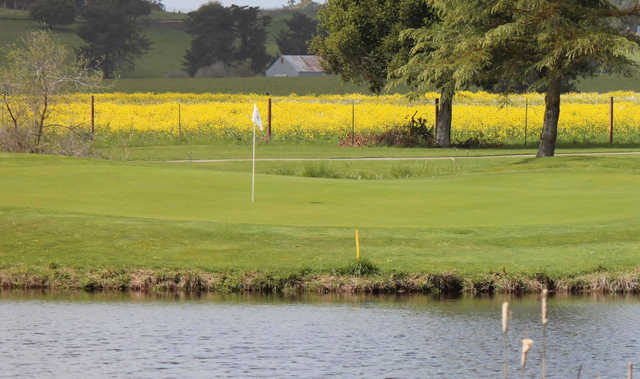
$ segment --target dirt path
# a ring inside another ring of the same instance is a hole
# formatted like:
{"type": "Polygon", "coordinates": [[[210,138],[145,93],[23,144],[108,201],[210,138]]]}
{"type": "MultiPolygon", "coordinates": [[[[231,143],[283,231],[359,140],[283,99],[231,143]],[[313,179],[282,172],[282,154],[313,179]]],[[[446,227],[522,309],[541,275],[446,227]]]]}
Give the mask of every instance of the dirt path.
{"type": "MultiPolygon", "coordinates": [[[[473,159],[493,159],[516,158],[533,158],[536,154],[514,154],[510,155],[495,155],[473,156],[440,156],[418,157],[372,157],[350,158],[257,158],[256,162],[297,162],[340,161],[417,161],[440,160],[473,159]]],[[[613,156],[640,155],[640,152],[586,152],[582,153],[565,153],[555,154],[559,157],[584,156],[613,156]]],[[[237,158],[233,159],[218,159],[196,160],[174,160],[166,161],[166,163],[218,163],[245,162],[252,161],[248,158],[237,158]]]]}

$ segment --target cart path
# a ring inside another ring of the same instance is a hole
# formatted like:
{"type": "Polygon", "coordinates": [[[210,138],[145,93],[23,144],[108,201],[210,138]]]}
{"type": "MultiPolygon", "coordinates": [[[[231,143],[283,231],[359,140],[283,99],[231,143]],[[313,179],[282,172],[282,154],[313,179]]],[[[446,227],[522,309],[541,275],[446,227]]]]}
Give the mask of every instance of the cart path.
{"type": "MultiPolygon", "coordinates": [[[[468,156],[435,156],[413,157],[375,157],[335,158],[256,158],[256,162],[299,162],[338,161],[417,161],[440,160],[473,159],[493,159],[516,158],[535,158],[536,154],[513,154],[509,155],[490,155],[468,156]]],[[[640,151],[635,151],[631,152],[594,152],[572,153],[561,153],[555,155],[558,157],[587,156],[617,156],[640,155],[640,151]]],[[[192,160],[175,160],[163,161],[163,163],[218,163],[249,162],[253,160],[249,158],[232,158],[228,159],[214,159],[192,160]]]]}

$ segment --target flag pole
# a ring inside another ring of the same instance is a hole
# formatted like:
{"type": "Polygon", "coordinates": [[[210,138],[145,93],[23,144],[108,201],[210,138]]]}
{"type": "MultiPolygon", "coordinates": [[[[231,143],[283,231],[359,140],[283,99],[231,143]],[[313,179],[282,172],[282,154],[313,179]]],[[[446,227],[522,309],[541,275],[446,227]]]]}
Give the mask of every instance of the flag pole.
{"type": "Polygon", "coordinates": [[[251,202],[254,203],[255,201],[255,167],[256,145],[256,126],[258,126],[262,132],[263,128],[262,123],[257,105],[258,104],[254,104],[254,107],[252,117],[253,130],[252,143],[252,169],[251,192],[251,202]]]}
{"type": "Polygon", "coordinates": [[[254,203],[255,201],[255,162],[256,146],[255,148],[256,140],[256,127],[254,123],[253,127],[252,150],[252,172],[251,193],[251,202],[254,203]]]}

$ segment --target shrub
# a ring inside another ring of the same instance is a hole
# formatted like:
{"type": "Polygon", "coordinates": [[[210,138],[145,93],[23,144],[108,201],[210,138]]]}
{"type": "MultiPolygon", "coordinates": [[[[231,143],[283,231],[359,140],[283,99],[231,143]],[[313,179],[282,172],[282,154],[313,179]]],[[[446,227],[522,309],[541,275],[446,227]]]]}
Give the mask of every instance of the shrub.
{"type": "Polygon", "coordinates": [[[372,262],[366,259],[360,259],[352,262],[346,266],[338,269],[336,271],[337,274],[344,275],[356,276],[358,277],[375,275],[380,273],[380,269],[372,262]]]}
{"type": "Polygon", "coordinates": [[[381,134],[377,137],[377,144],[389,146],[402,146],[406,147],[425,146],[435,146],[435,141],[434,126],[428,126],[427,119],[420,117],[416,118],[417,111],[406,124],[392,127],[381,134]]]}

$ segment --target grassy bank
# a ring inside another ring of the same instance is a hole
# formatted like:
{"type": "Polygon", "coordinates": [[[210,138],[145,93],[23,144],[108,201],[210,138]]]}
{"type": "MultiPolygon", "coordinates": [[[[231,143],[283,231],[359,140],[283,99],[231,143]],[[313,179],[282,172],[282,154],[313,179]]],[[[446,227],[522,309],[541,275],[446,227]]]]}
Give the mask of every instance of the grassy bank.
{"type": "Polygon", "coordinates": [[[245,162],[201,165],[121,162],[53,157],[1,154],[0,159],[0,276],[4,287],[55,287],[97,289],[169,289],[272,292],[284,290],[334,292],[528,292],[547,284],[561,291],[637,291],[640,244],[639,201],[640,157],[570,157],[538,160],[525,158],[471,160],[454,164],[450,161],[424,162],[330,162],[324,168],[313,162],[276,162],[259,166],[256,204],[250,204],[248,167],[245,162]],[[378,269],[372,275],[355,277],[349,268],[354,256],[353,232],[360,229],[363,255],[378,269]],[[374,177],[350,175],[359,171],[379,175],[374,177]],[[314,170],[338,175],[310,175],[314,170]]]}
{"type": "Polygon", "coordinates": [[[541,273],[536,274],[516,273],[489,273],[479,276],[467,277],[454,273],[429,273],[425,274],[389,273],[370,275],[355,275],[349,272],[353,265],[339,268],[330,273],[318,273],[309,269],[289,272],[215,272],[191,271],[152,270],[97,269],[80,270],[51,264],[47,267],[16,267],[0,269],[0,287],[4,289],[46,290],[131,291],[153,293],[175,292],[194,293],[235,293],[290,294],[312,293],[323,294],[423,294],[455,296],[465,294],[476,295],[509,294],[520,295],[538,293],[545,289],[557,294],[640,294],[640,271],[622,272],[600,272],[556,278],[548,277],[541,273]]]}

